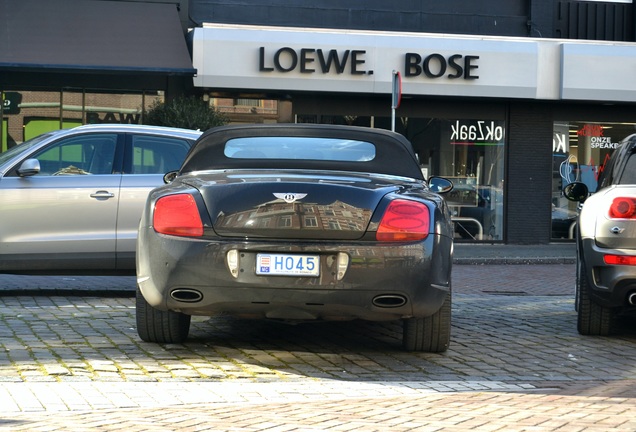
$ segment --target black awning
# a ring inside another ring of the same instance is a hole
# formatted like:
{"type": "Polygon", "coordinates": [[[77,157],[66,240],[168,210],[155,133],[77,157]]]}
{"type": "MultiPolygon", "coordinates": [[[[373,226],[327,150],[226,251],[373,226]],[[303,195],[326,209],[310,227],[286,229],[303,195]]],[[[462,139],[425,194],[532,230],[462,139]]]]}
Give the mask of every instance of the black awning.
{"type": "Polygon", "coordinates": [[[47,72],[91,72],[113,74],[120,73],[182,75],[192,75],[197,72],[193,67],[175,4],[108,1],[71,0],[0,0],[0,70],[11,71],[23,70],[47,72]]]}

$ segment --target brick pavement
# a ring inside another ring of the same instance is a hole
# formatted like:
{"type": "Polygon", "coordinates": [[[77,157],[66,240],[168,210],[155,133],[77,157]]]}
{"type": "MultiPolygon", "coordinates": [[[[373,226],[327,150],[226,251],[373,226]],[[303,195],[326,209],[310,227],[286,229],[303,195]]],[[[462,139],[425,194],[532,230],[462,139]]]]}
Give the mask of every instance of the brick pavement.
{"type": "Polygon", "coordinates": [[[33,415],[6,419],[0,423],[13,430],[80,431],[113,430],[142,431],[209,431],[448,431],[452,432],[477,431],[636,431],[636,419],[625,412],[627,408],[622,398],[573,396],[559,394],[500,392],[435,393],[401,396],[354,397],[293,402],[271,402],[228,404],[195,404],[158,410],[144,409],[108,410],[50,415],[33,415]]]}
{"type": "Polygon", "coordinates": [[[455,265],[452,277],[454,292],[459,294],[464,293],[500,295],[574,296],[575,264],[544,264],[528,265],[518,264],[516,265],[455,265]]]}
{"type": "Polygon", "coordinates": [[[296,431],[339,430],[383,431],[430,430],[461,431],[635,431],[636,398],[636,334],[633,320],[625,320],[625,332],[609,338],[586,338],[576,334],[572,298],[574,265],[457,266],[454,271],[453,335],[451,349],[442,355],[401,352],[398,325],[353,322],[295,326],[220,318],[197,320],[186,344],[161,346],[139,342],[134,329],[134,304],[130,296],[96,297],[1,296],[0,361],[0,430],[23,431],[140,431],[199,430],[296,431]]]}

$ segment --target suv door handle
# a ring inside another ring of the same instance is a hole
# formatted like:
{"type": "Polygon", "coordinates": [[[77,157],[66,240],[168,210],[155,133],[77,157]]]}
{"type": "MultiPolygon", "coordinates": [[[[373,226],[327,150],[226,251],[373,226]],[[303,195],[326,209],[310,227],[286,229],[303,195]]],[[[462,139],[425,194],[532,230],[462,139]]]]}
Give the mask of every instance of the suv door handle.
{"type": "Polygon", "coordinates": [[[93,198],[100,200],[101,199],[107,199],[112,198],[116,195],[107,191],[101,190],[94,193],[90,194],[90,197],[93,198]]]}

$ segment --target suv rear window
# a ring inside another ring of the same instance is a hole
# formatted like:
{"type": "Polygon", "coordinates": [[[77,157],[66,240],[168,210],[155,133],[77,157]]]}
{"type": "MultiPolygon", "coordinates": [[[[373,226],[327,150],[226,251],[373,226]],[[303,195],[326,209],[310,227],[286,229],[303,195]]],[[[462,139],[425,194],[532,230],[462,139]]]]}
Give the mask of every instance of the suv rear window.
{"type": "Polygon", "coordinates": [[[636,153],[631,153],[627,161],[619,182],[619,184],[625,184],[636,185],[636,153]]]}
{"type": "Polygon", "coordinates": [[[373,160],[376,155],[375,146],[369,142],[345,139],[308,137],[246,137],[230,139],[225,143],[224,154],[227,158],[237,159],[270,159],[342,161],[351,162],[367,162],[373,160]]]}

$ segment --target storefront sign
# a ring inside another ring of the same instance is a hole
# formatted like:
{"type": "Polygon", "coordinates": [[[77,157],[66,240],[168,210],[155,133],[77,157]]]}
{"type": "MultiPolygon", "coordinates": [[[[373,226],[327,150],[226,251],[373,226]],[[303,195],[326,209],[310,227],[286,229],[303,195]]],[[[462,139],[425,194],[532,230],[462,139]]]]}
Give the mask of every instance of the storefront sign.
{"type": "MultiPolygon", "coordinates": [[[[258,51],[258,58],[259,72],[273,72],[288,73],[292,72],[328,74],[332,72],[339,74],[348,73],[352,75],[372,75],[375,71],[366,69],[366,59],[367,51],[351,49],[339,51],[335,49],[309,48],[295,49],[291,47],[281,47],[270,53],[265,47],[260,47],[258,51]]],[[[407,52],[404,56],[404,77],[415,77],[423,75],[431,79],[445,77],[452,79],[462,78],[469,80],[479,79],[476,73],[479,56],[473,55],[452,54],[446,57],[438,52],[423,56],[417,53],[407,52]]]]}
{"type": "Polygon", "coordinates": [[[567,133],[554,133],[553,138],[553,154],[566,154],[569,150],[569,145],[567,133]]]}
{"type": "Polygon", "coordinates": [[[476,74],[478,56],[472,55],[453,54],[446,58],[441,54],[435,53],[426,56],[423,60],[421,55],[414,53],[407,53],[405,56],[405,68],[404,73],[406,77],[418,76],[423,74],[429,78],[437,78],[446,76],[450,79],[455,79],[459,78],[468,79],[476,79],[480,78],[476,74]]]}
{"type": "Polygon", "coordinates": [[[590,147],[593,149],[616,149],[620,143],[612,142],[611,137],[592,137],[590,140],[590,147]]]}
{"type": "Polygon", "coordinates": [[[327,50],[310,48],[302,48],[298,50],[288,47],[284,47],[277,50],[269,59],[271,63],[266,60],[267,53],[265,47],[260,47],[259,52],[259,71],[266,72],[276,71],[285,73],[286,72],[298,71],[302,73],[312,73],[316,72],[327,73],[334,71],[340,75],[346,71],[354,75],[360,74],[373,73],[364,69],[366,51],[362,50],[347,50],[340,52],[334,49],[327,50]]]}
{"type": "Polygon", "coordinates": [[[112,123],[125,124],[140,124],[141,116],[140,114],[122,113],[110,112],[101,114],[96,112],[86,112],[86,123],[89,124],[112,123]]]}
{"type": "Polygon", "coordinates": [[[451,135],[450,140],[451,144],[460,145],[503,145],[504,133],[504,126],[494,121],[472,121],[468,124],[458,120],[451,124],[451,135]]]}
{"type": "Polygon", "coordinates": [[[586,124],[577,131],[577,136],[596,137],[603,137],[604,133],[602,125],[594,124],[586,124]]]}
{"type": "Polygon", "coordinates": [[[3,92],[2,95],[2,114],[20,114],[20,104],[22,101],[22,94],[17,92],[3,92]]]}
{"type": "Polygon", "coordinates": [[[577,136],[589,137],[590,149],[616,149],[620,143],[617,142],[612,142],[612,138],[604,136],[604,129],[602,125],[598,124],[586,124],[577,131],[577,136]]]}
{"type": "Polygon", "coordinates": [[[632,76],[636,66],[636,45],[628,43],[597,41],[576,42],[546,39],[388,32],[230,25],[206,23],[193,30],[193,65],[198,71],[193,81],[195,87],[215,89],[234,89],[289,92],[300,91],[333,92],[391,95],[392,70],[400,70],[404,79],[403,95],[514,98],[552,100],[634,101],[636,97],[636,81],[632,76]]]}
{"type": "Polygon", "coordinates": [[[192,64],[198,71],[193,82],[195,87],[215,89],[236,89],[262,91],[355,93],[391,95],[393,71],[401,72],[404,95],[523,98],[537,98],[539,94],[556,99],[556,80],[544,79],[539,83],[538,73],[546,69],[538,64],[544,57],[550,61],[557,55],[558,46],[552,45],[539,56],[538,42],[531,39],[458,36],[388,32],[360,31],[210,24],[193,29],[192,64]]]}

